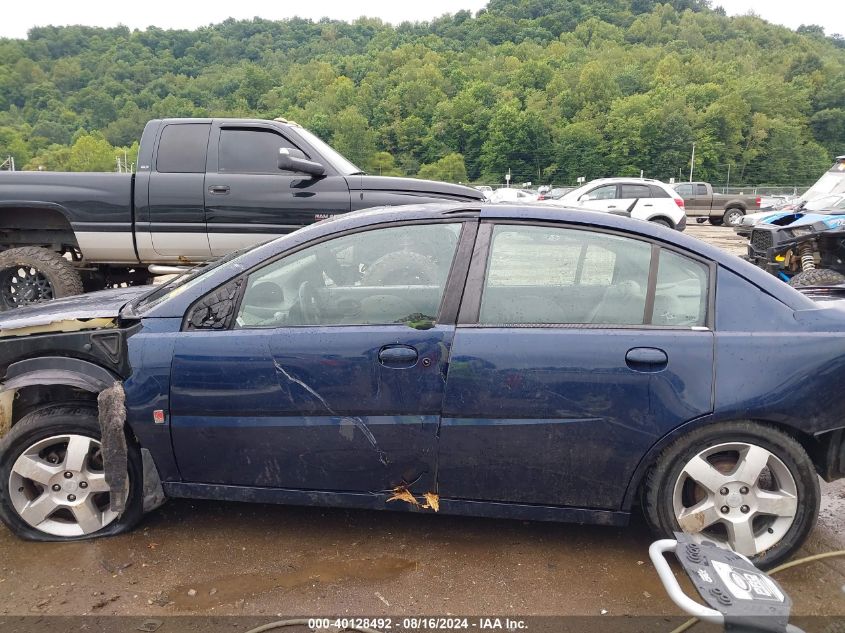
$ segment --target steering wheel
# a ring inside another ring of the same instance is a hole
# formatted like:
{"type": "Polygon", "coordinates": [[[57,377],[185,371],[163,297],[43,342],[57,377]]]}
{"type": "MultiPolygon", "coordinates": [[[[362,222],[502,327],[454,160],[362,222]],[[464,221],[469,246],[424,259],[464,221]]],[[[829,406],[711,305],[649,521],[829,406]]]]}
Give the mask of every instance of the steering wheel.
{"type": "Polygon", "coordinates": [[[317,296],[312,286],[311,282],[306,280],[301,283],[298,289],[298,297],[300,310],[304,323],[308,325],[314,325],[319,324],[320,316],[317,306],[317,296]]]}

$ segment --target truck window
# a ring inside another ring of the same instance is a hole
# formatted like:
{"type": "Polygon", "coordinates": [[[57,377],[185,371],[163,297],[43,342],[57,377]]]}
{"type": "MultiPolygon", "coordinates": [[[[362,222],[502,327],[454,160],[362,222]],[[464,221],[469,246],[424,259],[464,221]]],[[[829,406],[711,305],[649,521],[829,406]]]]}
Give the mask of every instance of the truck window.
{"type": "Polygon", "coordinates": [[[207,147],[210,124],[192,124],[177,124],[167,125],[162,132],[159,143],[156,161],[156,171],[164,173],[205,173],[207,147]]]}
{"type": "Polygon", "coordinates": [[[688,197],[692,195],[692,184],[682,184],[675,187],[676,191],[680,196],[684,197],[688,197]]]}
{"type": "Polygon", "coordinates": [[[225,128],[221,130],[218,154],[218,171],[222,173],[257,173],[272,174],[279,173],[278,164],[279,148],[300,149],[272,130],[255,129],[225,128]]]}
{"type": "Polygon", "coordinates": [[[704,196],[708,195],[707,186],[702,183],[698,183],[700,184],[696,184],[696,195],[699,196],[704,196]]]}

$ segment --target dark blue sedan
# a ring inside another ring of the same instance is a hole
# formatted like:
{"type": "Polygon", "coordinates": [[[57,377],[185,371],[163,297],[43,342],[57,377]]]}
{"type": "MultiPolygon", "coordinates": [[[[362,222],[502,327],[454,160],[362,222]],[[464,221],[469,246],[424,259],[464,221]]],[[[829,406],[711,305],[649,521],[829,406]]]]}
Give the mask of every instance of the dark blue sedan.
{"type": "Polygon", "coordinates": [[[845,304],[835,296],[800,293],[734,256],[671,230],[616,216],[550,208],[448,204],[363,211],[319,223],[247,252],[236,253],[157,288],[125,289],[76,297],[7,313],[0,323],[0,517],[15,534],[31,540],[69,540],[124,532],[168,496],[431,512],[623,526],[638,505],[657,534],[680,529],[729,546],[766,566],[790,556],[812,529],[819,509],[819,475],[828,480],[845,477],[845,390],[845,304]]]}

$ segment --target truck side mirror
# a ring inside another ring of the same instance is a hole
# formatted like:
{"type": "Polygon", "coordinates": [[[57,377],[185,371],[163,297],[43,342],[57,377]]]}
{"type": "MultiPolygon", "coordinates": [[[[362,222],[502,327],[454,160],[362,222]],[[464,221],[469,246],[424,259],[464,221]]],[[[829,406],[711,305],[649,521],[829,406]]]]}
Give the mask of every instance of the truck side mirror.
{"type": "Polygon", "coordinates": [[[280,148],[278,158],[278,168],[281,170],[306,173],[315,176],[322,176],[325,172],[324,166],[319,163],[306,159],[304,154],[298,149],[280,148]]]}

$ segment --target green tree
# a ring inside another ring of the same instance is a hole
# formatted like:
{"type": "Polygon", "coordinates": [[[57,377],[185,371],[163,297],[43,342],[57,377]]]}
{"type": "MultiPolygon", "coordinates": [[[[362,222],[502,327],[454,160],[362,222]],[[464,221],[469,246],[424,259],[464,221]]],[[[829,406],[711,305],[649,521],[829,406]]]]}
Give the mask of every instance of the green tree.
{"type": "Polygon", "coordinates": [[[354,163],[360,165],[367,165],[375,152],[375,135],[364,116],[352,105],[338,113],[335,119],[332,140],[334,148],[354,163]]]}
{"type": "Polygon", "coordinates": [[[393,155],[388,152],[376,152],[372,157],[368,165],[368,169],[374,174],[388,176],[399,176],[403,175],[401,170],[397,168],[393,155]]]}
{"type": "Polygon", "coordinates": [[[432,180],[436,180],[459,183],[466,183],[468,180],[466,167],[464,161],[464,157],[458,153],[451,153],[433,163],[424,165],[420,169],[417,175],[418,178],[432,180]]]}

